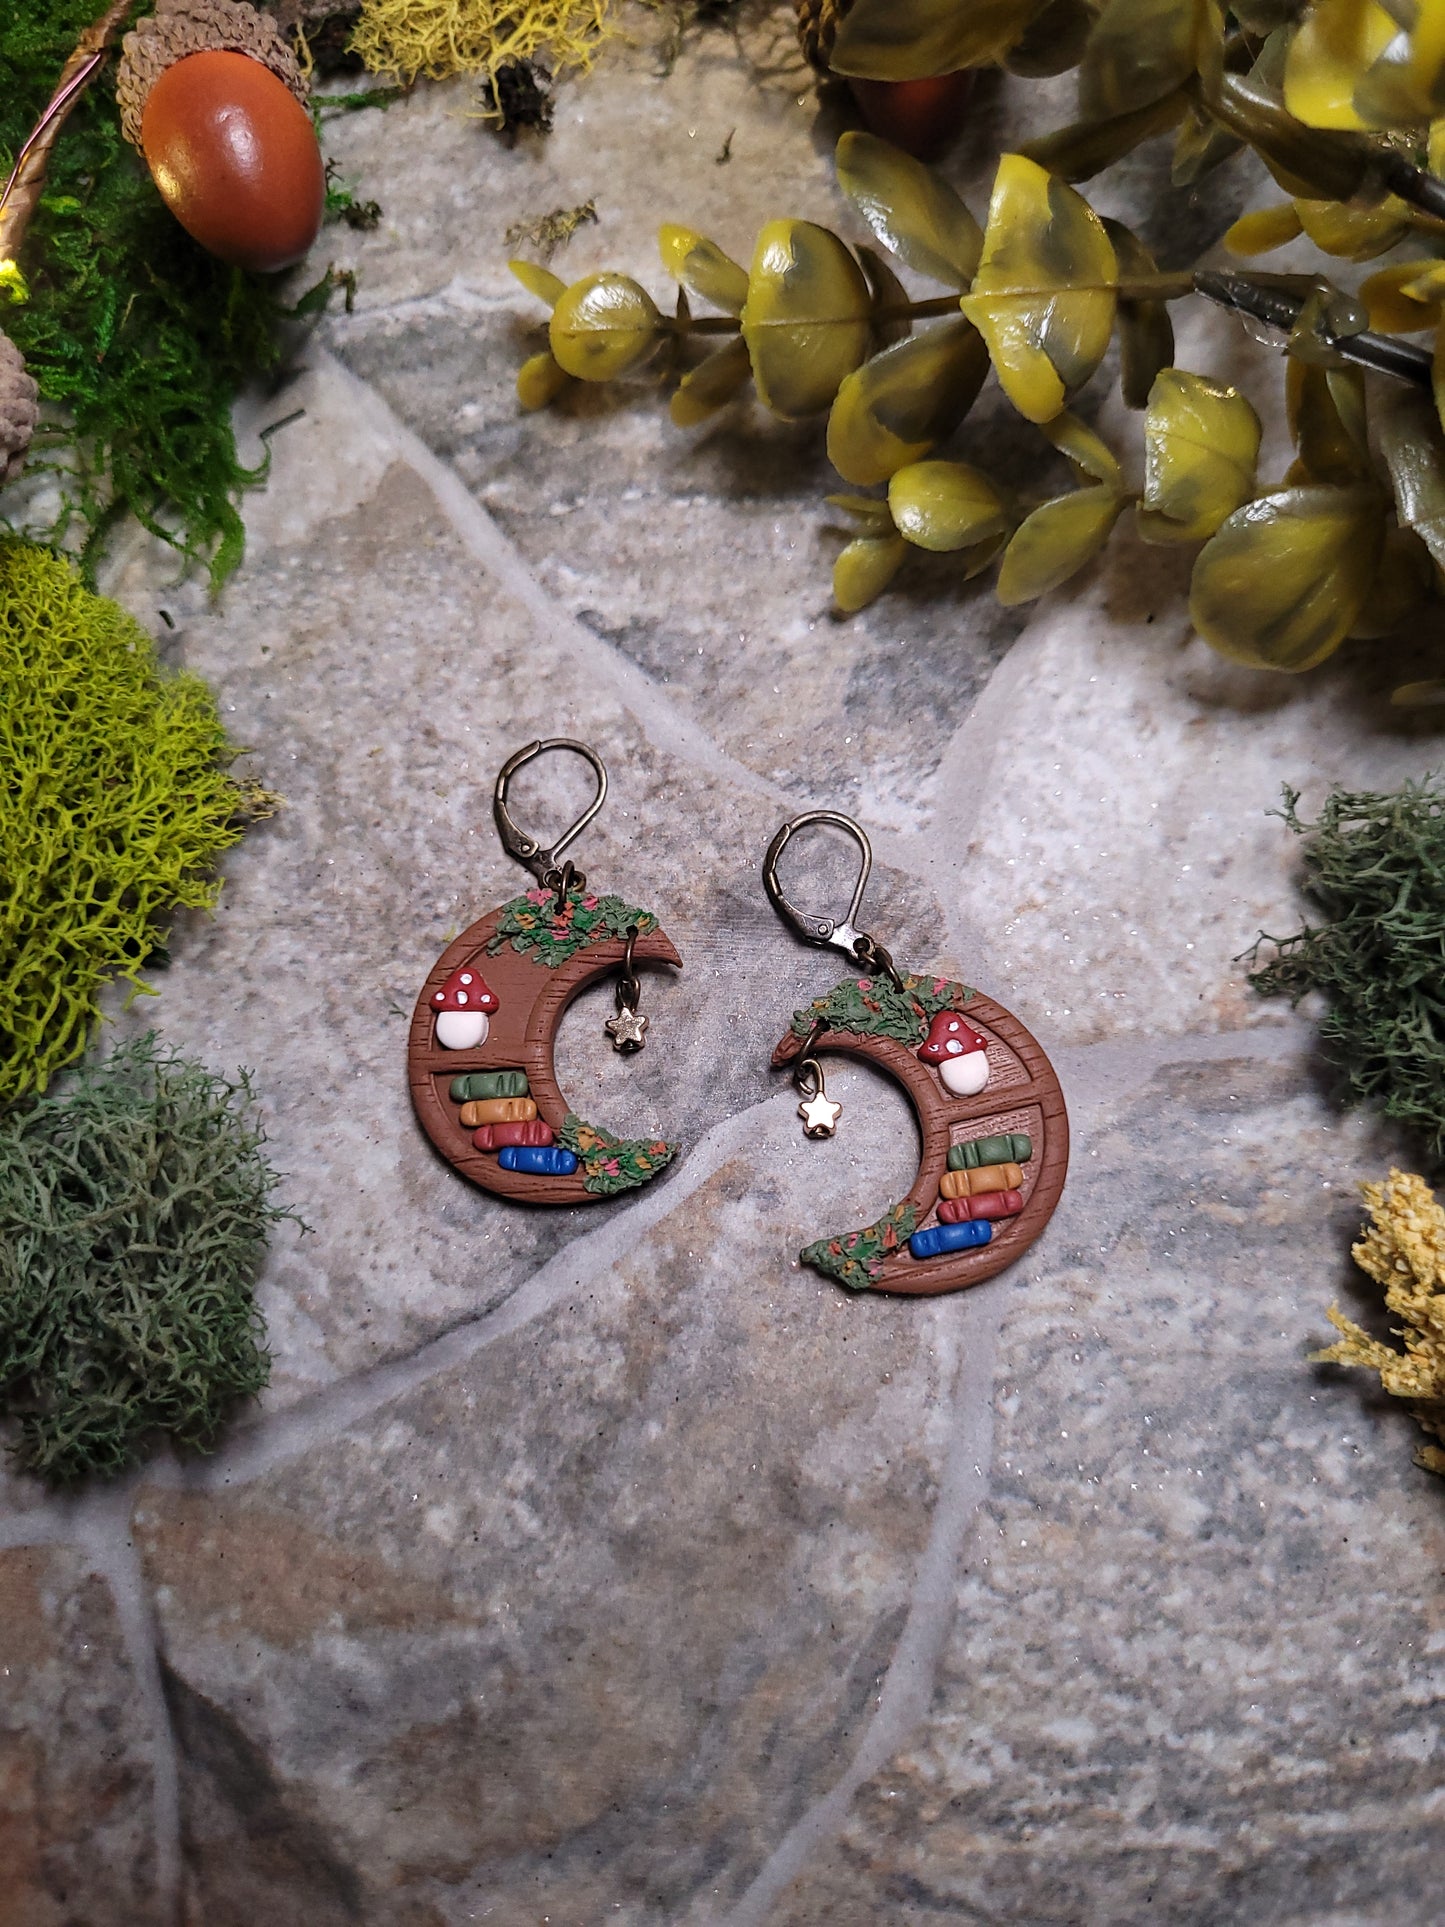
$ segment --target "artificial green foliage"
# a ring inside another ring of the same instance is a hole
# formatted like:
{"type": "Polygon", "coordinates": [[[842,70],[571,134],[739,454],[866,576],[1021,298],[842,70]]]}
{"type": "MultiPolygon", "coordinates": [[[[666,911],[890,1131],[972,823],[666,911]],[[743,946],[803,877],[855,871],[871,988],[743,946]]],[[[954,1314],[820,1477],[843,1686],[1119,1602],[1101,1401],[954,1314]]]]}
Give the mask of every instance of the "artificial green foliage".
{"type": "Polygon", "coordinates": [[[555,968],[589,945],[613,939],[622,941],[631,929],[643,937],[659,927],[653,913],[629,905],[617,895],[598,896],[577,885],[567,891],[559,907],[556,890],[536,888],[510,901],[503,907],[495,933],[487,948],[494,955],[508,945],[546,967],[555,968]]]}
{"type": "Polygon", "coordinates": [[[657,1176],[677,1155],[678,1146],[661,1140],[622,1140],[570,1113],[557,1135],[557,1143],[577,1155],[584,1174],[584,1189],[596,1195],[609,1196],[641,1186],[657,1176]]]}
{"type": "Polygon", "coordinates": [[[235,1401],[257,1395],[270,1375],[264,1328],[252,1295],[271,1224],[286,1214],[270,1200],[277,1181],[265,1158],[245,1074],[232,1082],[164,1051],[148,1035],[79,1074],[69,1088],[0,1113],[0,1405],[20,1423],[14,1453],[22,1467],[57,1485],[119,1473],[140,1456],[149,1438],[162,1432],[186,1449],[209,1450],[235,1401]]]}
{"type": "Polygon", "coordinates": [[[43,1089],[55,1070],[80,1056],[96,1018],[98,990],[117,973],[133,982],[164,932],[164,920],[176,907],[207,908],[216,896],[215,860],[240,835],[240,818],[265,808],[265,794],[242,787],[226,772],[233,756],[211,694],[199,678],[162,674],[146,633],[118,606],[85,590],[68,562],[14,538],[0,541],[0,799],[0,1102],[43,1089]]]}
{"type": "Polygon", "coordinates": [[[942,979],[901,973],[902,991],[897,989],[886,975],[847,978],[806,1008],[794,1012],[790,1029],[805,1039],[816,1025],[857,1034],[891,1038],[910,1046],[922,1043],[933,1017],[943,1010],[963,1010],[977,993],[968,986],[942,979]]]}
{"type": "Polygon", "coordinates": [[[1305,837],[1303,892],[1323,918],[1284,940],[1262,937],[1275,954],[1250,980],[1265,995],[1285,994],[1295,1000],[1316,989],[1329,1000],[1320,1035],[1351,1099],[1378,1101],[1386,1113],[1420,1134],[1436,1160],[1445,1162],[1445,789],[1433,778],[1387,793],[1332,791],[1314,824],[1298,817],[1298,793],[1287,789],[1282,814],[1290,829],[1305,837]]]}
{"type": "MultiPolygon", "coordinates": [[[[623,276],[633,314],[625,341],[599,310],[587,367],[571,341],[525,363],[518,391],[527,408],[565,398],[573,376],[604,379],[652,356],[676,386],[670,408],[677,426],[692,429],[752,386],[759,401],[782,419],[826,415],[828,457],[848,485],[881,493],[827,497],[850,522],[833,574],[834,601],[845,614],[864,608],[925,551],[964,580],[996,565],[999,601],[1022,604],[1072,582],[1123,525],[1150,541],[1197,548],[1189,610],[1202,637],[1250,668],[1299,673],[1348,640],[1403,632],[1442,588],[1412,537],[1445,559],[1445,352],[1435,355],[1435,406],[1397,431],[1380,428],[1379,379],[1367,392],[1351,354],[1427,386],[1429,359],[1352,339],[1369,328],[1445,332],[1445,37],[1434,9],[1352,0],[1248,0],[1225,10],[1198,0],[854,0],[834,11],[833,71],[895,83],[993,63],[1024,79],[1079,68],[1078,119],[1000,157],[983,221],[941,175],[868,133],[846,133],[836,149],[838,184],[870,236],[864,244],[804,221],[773,217],[756,237],[749,269],[710,237],[671,223],[661,231],[663,263],[681,286],[672,315],[623,276]],[[1164,273],[1127,226],[1099,216],[1075,186],[1127,159],[1144,141],[1173,132],[1173,182],[1206,193],[1209,172],[1251,147],[1290,199],[1238,222],[1225,241],[1245,258],[1305,237],[1322,259],[1290,275],[1164,273]],[[1261,425],[1250,400],[1202,372],[1177,367],[1168,303],[1199,294],[1274,320],[1286,336],[1289,418],[1297,457],[1282,476],[1256,474],[1261,425]],[[969,414],[990,373],[1013,408],[1073,467],[1072,483],[1010,488],[943,452],[950,441],[967,444],[969,414]],[[1058,426],[1116,365],[1124,402],[1145,412],[1143,462],[1084,460],[1058,426]],[[1415,252],[1349,292],[1333,283],[1331,258],[1363,262],[1403,242],[1415,252]],[[915,298],[872,244],[945,291],[915,298]]],[[[586,290],[527,282],[560,313],[587,307],[586,290]]],[[[1434,681],[1412,685],[1408,700],[1438,700],[1434,681]]]]}
{"type": "Polygon", "coordinates": [[[877,1284],[884,1262],[918,1226],[919,1212],[915,1206],[905,1201],[893,1206],[874,1224],[856,1232],[818,1240],[802,1250],[799,1259],[854,1293],[868,1290],[877,1284]]]}
{"type": "MultiPolygon", "coordinates": [[[[60,472],[64,502],[54,527],[39,533],[52,542],[79,533],[82,562],[89,574],[108,528],[129,512],[191,559],[205,559],[218,585],[241,558],[245,536],[235,499],[263,473],[239,462],[231,422],[231,406],[242,383],[277,366],[281,355],[278,329],[289,316],[324,305],[330,278],[288,308],[272,280],[228,267],[195,244],[165,207],[139,154],[122,139],[109,68],[90,85],[62,131],[50,161],[47,189],[20,256],[30,299],[0,310],[0,324],[19,347],[52,412],[33,443],[30,469],[50,463],[60,472]]],[[[99,11],[97,0],[8,0],[0,10],[0,180],[44,106],[79,33],[99,11]]]]}

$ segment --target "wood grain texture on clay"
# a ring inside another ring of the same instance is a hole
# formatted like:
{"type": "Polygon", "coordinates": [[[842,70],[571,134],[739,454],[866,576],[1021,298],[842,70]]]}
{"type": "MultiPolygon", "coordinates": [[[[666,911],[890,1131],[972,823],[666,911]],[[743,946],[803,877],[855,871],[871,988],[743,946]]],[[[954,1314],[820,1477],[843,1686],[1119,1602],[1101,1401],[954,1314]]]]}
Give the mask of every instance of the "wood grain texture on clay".
{"type": "MultiPolygon", "coordinates": [[[[501,906],[468,928],[438,958],[421,989],[411,1023],[408,1044],[408,1081],[417,1117],[436,1150],[462,1175],[490,1192],[519,1202],[560,1205],[602,1202],[602,1194],[586,1190],[582,1167],[567,1177],[503,1170],[495,1155],[477,1151],[448,1092],[452,1078],[468,1073],[512,1069],[525,1071],[539,1115],[558,1137],[571,1108],[558,1086],[554,1063],[555,1038],[565,1009],[584,989],[620,967],[626,950],[623,940],[608,938],[586,945],[559,965],[549,966],[506,945],[493,955],[487,950],[507,906],[501,906]],[[435,1044],[432,998],[455,969],[473,964],[500,1000],[484,1043],[472,1049],[448,1050],[435,1044]]],[[[681,957],[660,926],[635,940],[635,963],[681,967],[681,957]]]]}
{"type": "MultiPolygon", "coordinates": [[[[923,1152],[918,1173],[906,1199],[919,1213],[918,1229],[932,1222],[949,1150],[953,1142],[1006,1130],[1026,1132],[1034,1140],[1034,1155],[1024,1170],[1023,1209],[1016,1217],[996,1221],[989,1245],[916,1260],[906,1247],[884,1259],[873,1290],[908,1295],[939,1295],[985,1281],[1015,1262],[1043,1231],[1061,1196],[1070,1152],[1067,1113],[1058,1077],[1042,1047],[1010,1011],[978,992],[966,1004],[964,1014],[990,1041],[991,1076],[984,1090],[972,1096],[953,1096],[916,1054],[916,1047],[888,1038],[828,1027],[819,1035],[814,1052],[838,1052],[870,1060],[891,1074],[906,1089],[919,1121],[923,1152]]],[[[790,1029],[774,1048],[773,1067],[788,1067],[801,1053],[805,1039],[790,1029]]]]}

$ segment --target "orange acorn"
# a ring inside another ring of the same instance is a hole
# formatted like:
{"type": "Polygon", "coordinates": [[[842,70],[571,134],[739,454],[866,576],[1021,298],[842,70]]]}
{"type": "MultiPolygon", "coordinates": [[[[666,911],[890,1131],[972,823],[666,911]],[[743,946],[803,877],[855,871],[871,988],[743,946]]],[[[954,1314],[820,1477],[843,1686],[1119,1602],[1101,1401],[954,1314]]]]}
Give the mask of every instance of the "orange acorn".
{"type": "Polygon", "coordinates": [[[293,53],[272,22],[242,0],[160,0],[155,12],[126,36],[116,81],[124,136],[140,148],[163,199],[193,238],[223,261],[257,272],[275,272],[301,259],[317,237],[324,208],[326,174],[306,102],[307,90],[293,53]]]}
{"type": "MultiPolygon", "coordinates": [[[[973,86],[972,68],[942,75],[900,81],[849,77],[847,83],[866,125],[875,134],[920,159],[929,160],[939,157],[958,135],[973,86]]],[[[806,59],[819,74],[827,75],[839,25],[851,8],[852,0],[795,0],[799,41],[806,59]]]]}

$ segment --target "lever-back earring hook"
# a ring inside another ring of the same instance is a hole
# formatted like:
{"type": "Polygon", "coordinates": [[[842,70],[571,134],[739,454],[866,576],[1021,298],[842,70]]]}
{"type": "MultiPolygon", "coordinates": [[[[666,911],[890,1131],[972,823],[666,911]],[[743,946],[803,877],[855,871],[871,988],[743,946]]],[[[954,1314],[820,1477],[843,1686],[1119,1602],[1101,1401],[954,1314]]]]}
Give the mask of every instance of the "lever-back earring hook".
{"type": "Polygon", "coordinates": [[[848,816],[827,809],[804,813],[781,826],[767,849],[762,876],[766,893],[779,915],[810,943],[839,948],[862,968],[886,973],[898,990],[903,987],[888,950],[877,944],[871,936],[857,928],[856,921],[871,870],[872,856],[870,841],[861,826],[848,816]],[[798,830],[820,823],[843,830],[858,846],[861,862],[850,905],[844,917],[836,920],[801,910],[787,899],[777,875],[777,862],[788,843],[798,830]]]}
{"type": "Polygon", "coordinates": [[[585,883],[585,876],[569,863],[559,869],[558,858],[598,814],[606,798],[608,783],[607,772],[601,758],[589,746],[573,739],[555,738],[533,742],[509,757],[497,775],[494,793],[494,815],[501,843],[508,854],[528,868],[543,887],[555,889],[564,897],[568,887],[585,883]],[[589,763],[597,780],[596,793],[588,806],[551,846],[545,849],[538,839],[529,836],[516,825],[507,805],[509,783],[518,770],[543,753],[560,750],[572,751],[589,763]]]}

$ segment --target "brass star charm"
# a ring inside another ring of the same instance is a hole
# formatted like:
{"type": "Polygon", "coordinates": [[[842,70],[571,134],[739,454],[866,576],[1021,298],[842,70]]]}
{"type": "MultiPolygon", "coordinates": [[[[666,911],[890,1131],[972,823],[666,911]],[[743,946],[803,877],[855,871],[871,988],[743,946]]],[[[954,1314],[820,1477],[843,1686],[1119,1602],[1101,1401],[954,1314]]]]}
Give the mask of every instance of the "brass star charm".
{"type": "Polygon", "coordinates": [[[616,1050],[627,1053],[638,1051],[645,1047],[645,1034],[649,1026],[649,1017],[624,1005],[613,1018],[606,1020],[604,1027],[616,1050]]]}
{"type": "Polygon", "coordinates": [[[834,1137],[843,1106],[819,1091],[815,1096],[803,1100],[798,1106],[798,1115],[803,1119],[804,1135],[810,1138],[834,1137]]]}

